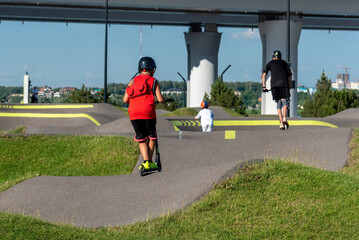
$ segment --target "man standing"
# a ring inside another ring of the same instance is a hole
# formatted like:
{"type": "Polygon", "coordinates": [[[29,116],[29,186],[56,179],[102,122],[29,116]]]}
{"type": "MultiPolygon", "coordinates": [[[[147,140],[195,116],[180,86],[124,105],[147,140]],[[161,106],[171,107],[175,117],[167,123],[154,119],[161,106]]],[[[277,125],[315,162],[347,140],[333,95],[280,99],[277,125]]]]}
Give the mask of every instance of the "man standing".
{"type": "Polygon", "coordinates": [[[271,74],[271,88],[273,100],[277,103],[277,110],[279,118],[280,124],[280,129],[283,130],[289,126],[287,119],[286,120],[289,102],[291,82],[292,82],[292,73],[289,66],[287,62],[281,59],[282,55],[280,51],[277,50],[272,53],[272,60],[268,63],[263,71],[262,77],[263,91],[266,92],[268,91],[266,87],[266,76],[270,70],[271,74]]]}
{"type": "Polygon", "coordinates": [[[31,103],[38,103],[38,91],[36,87],[34,87],[32,91],[31,103]]]}

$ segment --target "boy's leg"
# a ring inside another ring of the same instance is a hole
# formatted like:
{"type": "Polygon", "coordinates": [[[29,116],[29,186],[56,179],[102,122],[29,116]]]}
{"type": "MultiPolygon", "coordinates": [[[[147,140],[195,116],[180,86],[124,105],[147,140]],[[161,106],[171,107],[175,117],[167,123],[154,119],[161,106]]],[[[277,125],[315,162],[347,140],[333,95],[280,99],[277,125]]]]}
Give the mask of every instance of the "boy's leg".
{"type": "Polygon", "coordinates": [[[156,141],[158,140],[154,140],[150,139],[149,142],[148,147],[149,145],[149,160],[153,161],[152,160],[155,146],[155,141],[156,141]]]}
{"type": "Polygon", "coordinates": [[[202,132],[206,132],[206,125],[202,125],[201,123],[202,128],[202,132]]]}
{"type": "Polygon", "coordinates": [[[150,160],[150,153],[149,146],[147,140],[145,141],[139,142],[139,144],[140,152],[142,156],[144,161],[149,160],[150,160]]]}
{"type": "Polygon", "coordinates": [[[158,169],[158,166],[154,163],[152,162],[153,148],[152,151],[150,146],[154,146],[155,144],[154,140],[145,140],[147,141],[139,142],[139,146],[141,154],[144,160],[144,162],[141,166],[140,169],[142,166],[146,170],[150,169],[155,170],[153,169],[158,169]]]}
{"type": "Polygon", "coordinates": [[[154,151],[156,142],[157,140],[156,122],[156,119],[151,119],[147,121],[147,127],[146,127],[148,132],[149,140],[148,144],[149,150],[149,160],[152,161],[154,151]]]}

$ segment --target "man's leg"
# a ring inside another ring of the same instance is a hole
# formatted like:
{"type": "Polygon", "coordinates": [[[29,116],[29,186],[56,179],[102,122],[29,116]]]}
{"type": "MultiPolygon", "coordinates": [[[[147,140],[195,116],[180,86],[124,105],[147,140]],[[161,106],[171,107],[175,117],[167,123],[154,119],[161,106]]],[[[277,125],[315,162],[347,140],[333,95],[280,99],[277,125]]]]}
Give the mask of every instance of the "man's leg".
{"type": "Polygon", "coordinates": [[[283,122],[281,107],[282,109],[282,102],[283,101],[280,100],[276,101],[277,105],[277,110],[280,123],[282,123],[282,120],[283,122]]]}
{"type": "Polygon", "coordinates": [[[283,122],[281,109],[277,109],[278,114],[280,123],[282,123],[283,122]]]}
{"type": "Polygon", "coordinates": [[[288,107],[288,103],[287,99],[283,99],[281,100],[283,104],[283,119],[285,119],[286,121],[288,107]]]}

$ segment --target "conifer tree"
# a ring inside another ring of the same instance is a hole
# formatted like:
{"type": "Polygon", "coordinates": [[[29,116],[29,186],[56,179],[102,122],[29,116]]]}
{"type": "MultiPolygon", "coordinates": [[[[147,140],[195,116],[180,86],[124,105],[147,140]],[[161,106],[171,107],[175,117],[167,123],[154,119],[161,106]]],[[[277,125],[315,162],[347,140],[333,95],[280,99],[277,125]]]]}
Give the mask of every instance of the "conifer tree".
{"type": "Polygon", "coordinates": [[[243,102],[241,98],[237,95],[235,95],[233,90],[226,85],[228,84],[217,79],[213,85],[212,83],[211,94],[210,92],[211,97],[209,98],[208,94],[206,92],[203,99],[207,101],[213,106],[219,106],[227,108],[235,111],[241,114],[246,116],[245,110],[247,106],[243,106],[243,102]]]}
{"type": "Polygon", "coordinates": [[[313,99],[307,100],[303,106],[302,117],[324,117],[332,115],[344,110],[348,108],[354,108],[359,107],[359,102],[358,91],[344,89],[339,91],[331,88],[331,80],[325,75],[324,69],[320,79],[319,78],[316,85],[317,91],[314,95],[313,99]]]}

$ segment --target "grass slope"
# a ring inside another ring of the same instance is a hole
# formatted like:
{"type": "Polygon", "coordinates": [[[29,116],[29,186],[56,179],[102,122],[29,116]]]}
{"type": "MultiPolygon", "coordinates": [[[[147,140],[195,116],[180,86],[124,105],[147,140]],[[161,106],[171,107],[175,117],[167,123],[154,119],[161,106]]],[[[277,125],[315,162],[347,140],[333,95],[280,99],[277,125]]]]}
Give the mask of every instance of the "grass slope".
{"type": "MultiPolygon", "coordinates": [[[[359,234],[359,177],[356,171],[331,172],[304,166],[290,162],[272,160],[259,164],[248,166],[223,183],[214,187],[214,190],[200,201],[184,210],[141,223],[124,227],[96,229],[83,229],[65,225],[57,225],[43,222],[39,220],[19,215],[0,213],[0,239],[356,239],[359,234]]],[[[357,145],[353,144],[359,141],[359,134],[356,129],[352,143],[353,152],[357,150],[357,145]]],[[[359,159],[353,153],[351,166],[358,166],[359,159]]]]}
{"type": "Polygon", "coordinates": [[[175,111],[164,114],[159,117],[181,116],[196,116],[198,113],[195,109],[191,108],[180,108],[176,110],[175,111]]]}
{"type": "Polygon", "coordinates": [[[137,162],[139,153],[137,145],[132,139],[118,136],[33,136],[7,137],[0,137],[0,192],[15,184],[26,179],[40,175],[67,176],[81,176],[108,175],[129,174],[137,162]]]}
{"type": "Polygon", "coordinates": [[[21,127],[10,131],[0,131],[0,134],[5,134],[20,133],[25,133],[27,128],[25,127],[21,127]]]}

